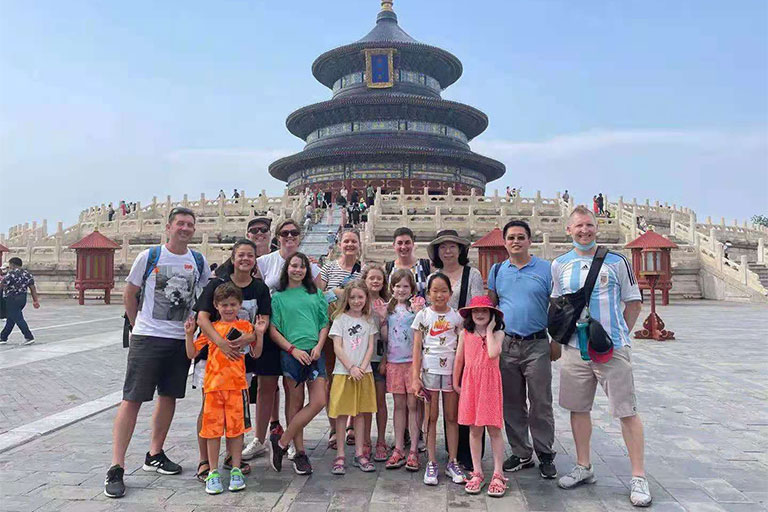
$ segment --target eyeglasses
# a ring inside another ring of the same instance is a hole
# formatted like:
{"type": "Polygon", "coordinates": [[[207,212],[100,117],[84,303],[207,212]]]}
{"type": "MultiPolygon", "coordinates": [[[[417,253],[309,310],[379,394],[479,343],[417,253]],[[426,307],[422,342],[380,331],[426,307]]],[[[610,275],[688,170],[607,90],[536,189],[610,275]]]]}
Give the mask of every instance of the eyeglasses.
{"type": "Polygon", "coordinates": [[[252,234],[267,233],[271,230],[267,227],[255,227],[248,230],[248,233],[252,234]]]}
{"type": "Polygon", "coordinates": [[[279,232],[280,236],[285,238],[292,237],[297,237],[301,234],[299,230],[286,230],[279,232]]]}

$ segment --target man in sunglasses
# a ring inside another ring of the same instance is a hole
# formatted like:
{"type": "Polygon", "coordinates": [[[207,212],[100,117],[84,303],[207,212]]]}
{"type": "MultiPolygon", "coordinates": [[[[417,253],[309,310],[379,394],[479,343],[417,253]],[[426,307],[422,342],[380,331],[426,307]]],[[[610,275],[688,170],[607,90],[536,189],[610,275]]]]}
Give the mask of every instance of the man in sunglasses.
{"type": "MultiPolygon", "coordinates": [[[[256,246],[256,257],[270,253],[270,245],[271,235],[270,231],[271,225],[271,219],[267,217],[256,217],[248,222],[246,230],[246,238],[253,242],[256,246]]],[[[234,269],[231,257],[218,267],[215,272],[216,276],[223,278],[227,277],[233,273],[234,269]]],[[[258,266],[254,266],[254,277],[262,278],[259,274],[258,266]]]]}

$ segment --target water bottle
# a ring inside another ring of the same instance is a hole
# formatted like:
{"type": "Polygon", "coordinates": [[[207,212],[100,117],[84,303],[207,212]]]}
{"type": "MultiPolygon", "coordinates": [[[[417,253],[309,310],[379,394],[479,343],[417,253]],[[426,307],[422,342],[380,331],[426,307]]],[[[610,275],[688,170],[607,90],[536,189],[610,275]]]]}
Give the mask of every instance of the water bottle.
{"type": "Polygon", "coordinates": [[[588,321],[589,314],[586,307],[585,311],[576,323],[576,328],[580,352],[582,360],[589,361],[590,359],[588,352],[588,321]]]}

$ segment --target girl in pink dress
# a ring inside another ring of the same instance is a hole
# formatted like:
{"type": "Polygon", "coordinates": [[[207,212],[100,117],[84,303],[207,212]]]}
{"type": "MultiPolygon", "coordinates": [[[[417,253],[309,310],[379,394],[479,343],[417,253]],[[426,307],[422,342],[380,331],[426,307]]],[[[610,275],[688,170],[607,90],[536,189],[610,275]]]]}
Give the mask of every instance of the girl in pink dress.
{"type": "Polygon", "coordinates": [[[470,448],[473,461],[474,471],[465,485],[465,489],[468,494],[479,494],[485,482],[481,462],[483,429],[487,427],[493,453],[494,473],[489,485],[488,496],[499,497],[505,495],[507,483],[502,471],[504,451],[504,443],[501,431],[503,424],[503,412],[502,381],[499,366],[499,358],[504,337],[504,325],[502,312],[496,308],[487,296],[477,296],[472,298],[468,306],[458,311],[464,319],[464,330],[460,335],[454,364],[453,385],[459,396],[458,424],[470,426],[470,448]]]}

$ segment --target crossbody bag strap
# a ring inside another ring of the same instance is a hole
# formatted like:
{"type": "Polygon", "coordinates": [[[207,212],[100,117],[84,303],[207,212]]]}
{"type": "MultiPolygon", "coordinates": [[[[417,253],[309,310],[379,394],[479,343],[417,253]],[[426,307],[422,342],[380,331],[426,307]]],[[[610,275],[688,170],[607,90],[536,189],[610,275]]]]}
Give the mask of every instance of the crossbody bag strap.
{"type": "Polygon", "coordinates": [[[585,295],[585,307],[588,308],[592,293],[599,273],[608,251],[608,249],[599,245],[593,258],[589,272],[583,288],[585,295]]]}
{"type": "Polygon", "coordinates": [[[463,268],[461,283],[459,302],[459,308],[462,308],[466,306],[469,290],[469,286],[470,268],[467,264],[463,268]]]}

